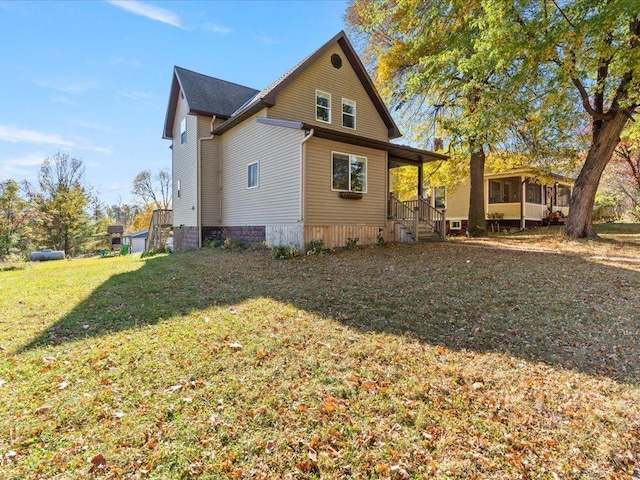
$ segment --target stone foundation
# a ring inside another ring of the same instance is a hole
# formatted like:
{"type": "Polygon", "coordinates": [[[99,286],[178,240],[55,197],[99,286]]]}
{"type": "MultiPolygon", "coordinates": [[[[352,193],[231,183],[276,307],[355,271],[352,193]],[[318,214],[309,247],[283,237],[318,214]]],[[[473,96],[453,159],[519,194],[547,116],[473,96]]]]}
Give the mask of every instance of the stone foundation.
{"type": "Polygon", "coordinates": [[[252,245],[256,245],[265,242],[266,238],[266,228],[263,226],[234,226],[232,227],[203,227],[203,242],[210,240],[221,242],[227,238],[243,244],[252,245]]]}
{"type": "Polygon", "coordinates": [[[178,227],[174,227],[173,231],[174,245],[174,250],[178,252],[181,251],[195,249],[199,248],[199,235],[197,227],[180,226],[178,227]]]}

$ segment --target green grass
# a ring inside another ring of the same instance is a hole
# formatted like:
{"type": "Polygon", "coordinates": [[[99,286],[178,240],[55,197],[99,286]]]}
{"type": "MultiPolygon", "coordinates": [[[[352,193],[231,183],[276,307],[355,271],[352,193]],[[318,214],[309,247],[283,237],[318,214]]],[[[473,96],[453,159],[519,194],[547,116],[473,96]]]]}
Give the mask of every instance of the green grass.
{"type": "Polygon", "coordinates": [[[148,258],[126,257],[50,262],[0,274],[0,478],[400,478],[628,478],[640,465],[640,364],[639,265],[594,260],[593,255],[558,255],[472,247],[464,242],[360,249],[327,255],[273,261],[268,252],[213,249],[148,258]]]}

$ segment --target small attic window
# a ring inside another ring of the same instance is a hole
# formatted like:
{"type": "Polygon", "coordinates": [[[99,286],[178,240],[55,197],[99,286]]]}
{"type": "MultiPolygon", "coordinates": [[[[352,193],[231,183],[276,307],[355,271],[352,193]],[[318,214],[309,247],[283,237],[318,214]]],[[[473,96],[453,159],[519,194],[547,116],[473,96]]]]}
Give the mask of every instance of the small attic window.
{"type": "Polygon", "coordinates": [[[331,56],[331,64],[337,69],[341,68],[342,64],[342,60],[341,58],[338,54],[334,54],[332,55],[331,56]]]}

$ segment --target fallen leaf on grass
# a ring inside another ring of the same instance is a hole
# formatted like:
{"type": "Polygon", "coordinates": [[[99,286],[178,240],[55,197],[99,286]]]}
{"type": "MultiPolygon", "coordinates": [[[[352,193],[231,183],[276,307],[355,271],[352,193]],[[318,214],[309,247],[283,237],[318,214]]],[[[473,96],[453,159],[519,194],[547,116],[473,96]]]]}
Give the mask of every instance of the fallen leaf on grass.
{"type": "Polygon", "coordinates": [[[88,473],[93,473],[97,471],[98,469],[103,468],[106,466],[106,460],[102,454],[97,454],[91,459],[91,463],[92,465],[89,470],[88,473]]]}
{"type": "Polygon", "coordinates": [[[49,411],[53,408],[51,405],[43,405],[35,410],[34,413],[37,415],[43,414],[49,411]]]}
{"type": "Polygon", "coordinates": [[[228,345],[231,350],[235,352],[241,350],[243,347],[243,345],[239,343],[229,343],[228,345]]]}
{"type": "Polygon", "coordinates": [[[64,381],[60,383],[55,387],[59,390],[62,390],[68,387],[69,385],[69,383],[65,381],[64,381]]]}
{"type": "Polygon", "coordinates": [[[2,387],[7,383],[6,380],[2,379],[0,379],[0,387],[2,387]]]}

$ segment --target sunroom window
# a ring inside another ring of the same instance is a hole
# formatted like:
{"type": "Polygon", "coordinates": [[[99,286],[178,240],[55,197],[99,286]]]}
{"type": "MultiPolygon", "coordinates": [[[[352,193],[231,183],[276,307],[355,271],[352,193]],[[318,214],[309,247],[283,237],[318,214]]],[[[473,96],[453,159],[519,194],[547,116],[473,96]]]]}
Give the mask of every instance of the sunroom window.
{"type": "Polygon", "coordinates": [[[489,181],[489,203],[511,203],[520,202],[521,198],[520,189],[520,179],[517,177],[509,177],[511,178],[497,179],[493,179],[489,181]]]}
{"type": "Polygon", "coordinates": [[[533,183],[527,183],[526,190],[526,202],[536,204],[542,204],[542,189],[541,185],[533,183]]]}
{"type": "Polygon", "coordinates": [[[557,206],[562,207],[568,207],[570,199],[570,187],[563,185],[557,185],[557,206]]]}

